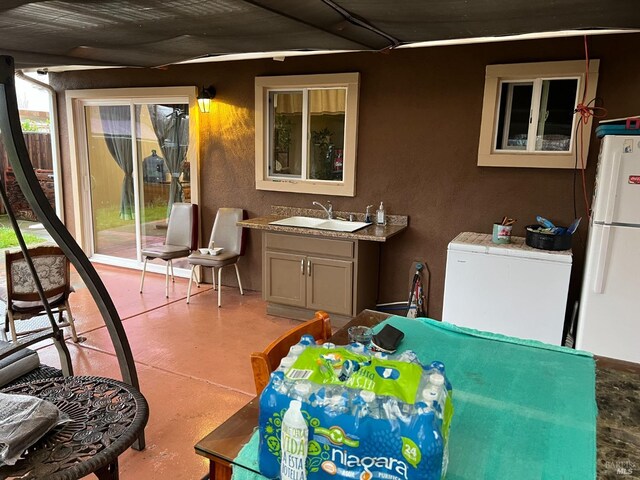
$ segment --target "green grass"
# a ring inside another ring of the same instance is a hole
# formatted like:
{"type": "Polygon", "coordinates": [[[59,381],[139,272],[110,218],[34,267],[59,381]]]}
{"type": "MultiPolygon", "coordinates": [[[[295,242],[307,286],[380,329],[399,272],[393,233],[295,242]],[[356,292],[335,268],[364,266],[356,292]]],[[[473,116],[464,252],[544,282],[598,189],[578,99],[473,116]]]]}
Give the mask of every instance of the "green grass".
{"type": "MultiPolygon", "coordinates": [[[[134,219],[125,220],[120,218],[120,206],[111,206],[97,209],[94,213],[94,220],[97,231],[109,230],[111,229],[134,224],[134,219]]],[[[167,213],[167,206],[160,204],[146,205],[143,210],[143,223],[152,222],[166,219],[167,213]]]]}
{"type": "MultiPolygon", "coordinates": [[[[15,247],[19,245],[15,234],[12,228],[0,227],[0,249],[3,249],[11,247],[15,247]]],[[[25,242],[27,245],[31,245],[44,242],[46,240],[42,238],[27,232],[23,232],[22,234],[25,242]]]]}

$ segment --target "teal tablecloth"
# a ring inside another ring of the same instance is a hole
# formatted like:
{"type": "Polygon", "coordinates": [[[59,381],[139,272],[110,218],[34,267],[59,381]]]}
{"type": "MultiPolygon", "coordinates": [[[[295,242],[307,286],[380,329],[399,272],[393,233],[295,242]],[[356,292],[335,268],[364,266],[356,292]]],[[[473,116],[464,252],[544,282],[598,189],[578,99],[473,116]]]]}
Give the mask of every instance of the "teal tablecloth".
{"type": "MultiPolygon", "coordinates": [[[[424,364],[439,359],[446,365],[447,375],[453,386],[454,414],[450,431],[448,480],[468,480],[487,479],[496,480],[561,479],[590,480],[596,478],[596,437],[595,362],[589,353],[462,328],[428,319],[409,319],[402,317],[392,317],[375,328],[380,329],[387,322],[406,333],[400,350],[414,350],[424,364]]],[[[255,434],[236,459],[239,464],[257,466],[258,438],[255,434]]],[[[239,469],[234,470],[234,480],[264,478],[239,469]]]]}

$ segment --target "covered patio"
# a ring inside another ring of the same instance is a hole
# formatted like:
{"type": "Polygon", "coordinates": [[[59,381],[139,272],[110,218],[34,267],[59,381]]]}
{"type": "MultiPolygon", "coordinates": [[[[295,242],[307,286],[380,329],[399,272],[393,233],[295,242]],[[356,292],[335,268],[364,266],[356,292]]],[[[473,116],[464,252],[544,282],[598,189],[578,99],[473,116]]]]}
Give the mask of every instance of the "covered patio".
{"type": "MultiPolygon", "coordinates": [[[[55,219],[74,255],[92,262],[116,308],[131,347],[139,388],[149,404],[146,450],[126,450],[118,460],[122,479],[201,479],[209,472],[209,462],[194,452],[194,445],[255,397],[250,356],[319,309],[346,323],[360,311],[406,301],[408,266],[425,264],[429,280],[424,292],[424,317],[444,321],[446,259],[449,242],[461,232],[486,232],[499,218],[520,218],[513,236],[526,235],[525,226],[542,213],[561,226],[583,217],[572,247],[572,261],[557,316],[563,343],[571,324],[571,310],[580,294],[599,147],[594,130],[599,120],[638,115],[636,42],[640,37],[640,13],[634,0],[616,2],[553,0],[480,0],[471,2],[320,0],[312,2],[253,0],[151,2],[147,0],[93,2],[16,0],[0,7],[0,53],[15,60],[16,74],[49,94],[58,211],[55,219]],[[165,209],[175,201],[198,204],[200,248],[206,246],[217,212],[223,207],[240,207],[250,219],[263,219],[279,208],[331,217],[333,210],[361,221],[380,205],[383,220],[366,228],[380,231],[383,240],[323,232],[246,230],[240,267],[245,294],[241,296],[231,269],[222,276],[223,306],[219,309],[210,283],[193,289],[187,305],[187,278],[176,278],[165,298],[165,275],[150,272],[140,293],[141,246],[164,240],[165,209]],[[170,106],[178,119],[173,131],[188,132],[180,141],[158,133],[150,112],[170,106]],[[402,234],[386,244],[390,217],[403,218],[402,234]],[[149,179],[150,152],[164,157],[159,176],[149,179]],[[105,121],[106,109],[122,111],[124,131],[105,121]],[[343,294],[344,302],[315,301],[312,295],[325,292],[330,301],[343,294]],[[119,137],[122,151],[112,152],[111,137],[119,137]],[[152,188],[161,192],[162,202],[151,201],[152,188]],[[271,272],[270,259],[279,259],[280,271],[271,272]],[[513,94],[524,86],[522,106],[513,94]],[[272,295],[271,284],[288,286],[272,295]],[[327,171],[313,166],[319,157],[327,171]]],[[[75,374],[123,379],[113,333],[80,275],[73,270],[71,304],[80,343],[66,339],[75,374]]],[[[638,475],[636,424],[638,365],[630,364],[609,391],[628,396],[605,404],[598,425],[618,443],[609,450],[599,429],[594,471],[611,473],[630,465],[638,475]]],[[[54,343],[47,341],[34,346],[42,364],[63,369],[54,343]]],[[[494,286],[482,278],[476,290],[487,294],[494,286]]],[[[507,314],[517,323],[524,309],[514,308],[507,314]]],[[[562,390],[565,374],[556,376],[562,390]]]]}

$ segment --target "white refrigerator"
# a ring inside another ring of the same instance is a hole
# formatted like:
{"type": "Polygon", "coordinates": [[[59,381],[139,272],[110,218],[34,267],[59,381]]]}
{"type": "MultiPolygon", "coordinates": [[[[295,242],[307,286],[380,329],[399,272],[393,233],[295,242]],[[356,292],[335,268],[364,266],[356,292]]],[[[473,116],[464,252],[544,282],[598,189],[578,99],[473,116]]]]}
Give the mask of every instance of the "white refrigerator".
{"type": "Polygon", "coordinates": [[[640,311],[638,304],[640,297],[640,136],[611,136],[602,138],[595,188],[592,213],[579,311],[576,339],[576,348],[586,350],[601,356],[640,363],[640,311]]]}
{"type": "Polygon", "coordinates": [[[512,237],[510,244],[498,245],[492,243],[490,234],[463,232],[451,241],[448,247],[443,308],[443,321],[465,327],[527,339],[537,340],[556,345],[561,345],[572,262],[572,251],[548,251],[535,249],[526,245],[523,237],[512,237]]]}

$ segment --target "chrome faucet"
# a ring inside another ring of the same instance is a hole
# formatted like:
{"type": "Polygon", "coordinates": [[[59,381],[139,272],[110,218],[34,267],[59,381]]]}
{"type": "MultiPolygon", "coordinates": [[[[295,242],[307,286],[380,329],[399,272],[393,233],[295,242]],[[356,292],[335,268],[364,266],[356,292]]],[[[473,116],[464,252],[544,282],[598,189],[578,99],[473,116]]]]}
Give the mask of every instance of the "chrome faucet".
{"type": "Polygon", "coordinates": [[[328,208],[326,207],[322,204],[318,202],[314,201],[313,204],[314,205],[321,207],[325,212],[327,214],[327,218],[329,219],[333,219],[333,207],[330,201],[327,201],[328,205],[328,208]]]}

